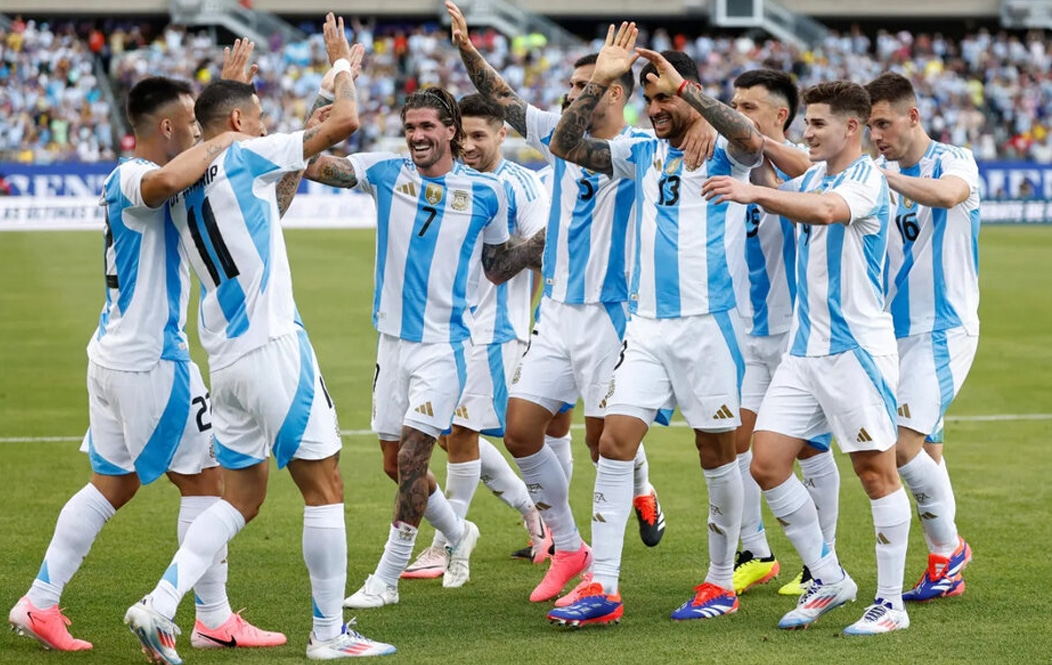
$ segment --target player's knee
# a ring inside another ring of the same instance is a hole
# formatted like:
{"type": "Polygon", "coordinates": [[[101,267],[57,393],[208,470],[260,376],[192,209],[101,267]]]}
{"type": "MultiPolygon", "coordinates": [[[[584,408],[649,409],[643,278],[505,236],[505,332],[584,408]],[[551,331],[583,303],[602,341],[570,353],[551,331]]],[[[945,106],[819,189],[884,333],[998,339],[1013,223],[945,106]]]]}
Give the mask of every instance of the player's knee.
{"type": "Polygon", "coordinates": [[[504,441],[506,447],[513,457],[519,458],[534,454],[540,450],[543,445],[543,436],[539,437],[540,445],[537,445],[538,437],[532,435],[529,429],[517,423],[513,425],[509,422],[505,430],[504,441]]]}
{"type": "Polygon", "coordinates": [[[750,473],[762,490],[768,490],[776,487],[787,479],[791,469],[787,472],[781,465],[775,464],[771,461],[755,454],[750,465],[750,473]]]}

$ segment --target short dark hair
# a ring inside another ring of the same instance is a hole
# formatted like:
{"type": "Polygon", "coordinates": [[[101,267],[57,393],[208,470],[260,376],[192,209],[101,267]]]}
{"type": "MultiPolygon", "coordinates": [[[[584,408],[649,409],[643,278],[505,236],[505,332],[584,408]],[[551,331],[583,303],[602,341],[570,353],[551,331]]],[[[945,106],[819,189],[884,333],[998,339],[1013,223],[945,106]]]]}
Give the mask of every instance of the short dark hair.
{"type": "Polygon", "coordinates": [[[126,116],[133,129],[138,129],[146,116],[153,113],[184,96],[193,96],[193,90],[189,83],[181,80],[158,76],[142,79],[133,86],[129,92],[126,102],[126,116]]]}
{"type": "Polygon", "coordinates": [[[498,125],[503,125],[504,121],[504,112],[502,107],[495,101],[488,97],[478,93],[474,93],[462,97],[458,102],[460,113],[462,117],[477,117],[498,125]]]}
{"type": "Polygon", "coordinates": [[[860,84],[841,80],[819,83],[806,89],[803,94],[804,103],[808,105],[817,104],[828,104],[833,113],[839,115],[847,114],[856,116],[863,124],[868,122],[871,110],[871,104],[869,96],[865,89],[860,84]]]}
{"type": "MultiPolygon", "coordinates": [[[[634,78],[631,69],[620,76],[617,81],[624,91],[624,96],[626,100],[630,97],[634,90],[634,78]]],[[[598,57],[598,53],[591,53],[578,58],[573,65],[573,70],[581,67],[595,65],[598,57]]]]}
{"type": "Polygon", "coordinates": [[[195,104],[195,116],[202,127],[208,127],[227,118],[233,110],[243,104],[247,104],[256,93],[253,85],[236,81],[222,79],[211,83],[202,90],[195,104]]]}
{"type": "Polygon", "coordinates": [[[401,119],[404,123],[407,111],[412,109],[427,108],[435,109],[438,113],[439,121],[446,126],[451,126],[455,128],[455,133],[451,143],[451,148],[454,158],[459,158],[462,153],[462,146],[464,135],[460,109],[456,100],[451,94],[442,88],[434,87],[428,87],[410,93],[406,98],[400,114],[401,119]]]}
{"type": "MultiPolygon", "coordinates": [[[[697,63],[687,54],[681,51],[667,50],[660,53],[683,78],[691,82],[700,84],[700,81],[697,63]]],[[[647,82],[647,76],[650,74],[658,74],[658,69],[653,63],[648,61],[641,70],[639,77],[640,86],[645,86],[647,82]]]]}
{"type": "Polygon", "coordinates": [[[908,103],[915,106],[917,100],[911,81],[901,75],[893,72],[885,72],[865,86],[872,103],[886,101],[891,104],[908,103]]]}
{"type": "Polygon", "coordinates": [[[768,92],[783,98],[788,108],[788,114],[782,130],[788,130],[797,115],[799,104],[799,92],[791,76],[784,71],[772,69],[755,69],[744,72],[736,78],[733,85],[737,88],[747,89],[759,86],[766,88],[768,92]]]}

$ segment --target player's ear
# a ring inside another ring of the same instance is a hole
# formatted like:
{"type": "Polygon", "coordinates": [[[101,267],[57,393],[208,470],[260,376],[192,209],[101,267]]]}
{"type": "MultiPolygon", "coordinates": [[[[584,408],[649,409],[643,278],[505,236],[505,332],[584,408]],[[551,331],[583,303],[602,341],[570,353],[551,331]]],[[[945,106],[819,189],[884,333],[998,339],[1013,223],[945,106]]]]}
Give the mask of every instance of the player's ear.
{"type": "Polygon", "coordinates": [[[230,120],[231,128],[236,131],[240,131],[242,126],[242,112],[240,108],[236,108],[231,111],[230,120]]]}
{"type": "Polygon", "coordinates": [[[160,123],[161,134],[163,135],[165,139],[170,139],[172,135],[173,131],[173,124],[170,118],[163,118],[160,123]]]}

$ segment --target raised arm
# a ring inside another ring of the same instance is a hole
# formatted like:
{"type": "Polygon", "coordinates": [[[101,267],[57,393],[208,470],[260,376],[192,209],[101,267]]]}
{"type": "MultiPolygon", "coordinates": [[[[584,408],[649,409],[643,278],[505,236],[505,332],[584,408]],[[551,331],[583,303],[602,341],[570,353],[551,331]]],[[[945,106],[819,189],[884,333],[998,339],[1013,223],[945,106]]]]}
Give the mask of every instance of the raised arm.
{"type": "Polygon", "coordinates": [[[638,31],[634,23],[623,22],[616,30],[614,24],[609,27],[605,44],[599,53],[591,79],[582,92],[563,113],[551,139],[550,150],[555,155],[589,169],[609,175],[613,174],[610,144],[605,140],[587,138],[585,134],[594,110],[610,85],[625,72],[631,70],[632,65],[639,57],[633,50],[638,31]]]}
{"type": "Polygon", "coordinates": [[[446,0],[445,5],[451,20],[452,42],[458,49],[463,63],[472,82],[480,94],[489,98],[501,105],[504,110],[505,119],[521,136],[526,137],[526,116],[527,104],[507,83],[501,76],[483,57],[470,41],[466,20],[460,9],[450,0],[446,0]]]}
{"type": "Polygon", "coordinates": [[[790,145],[774,141],[769,139],[765,139],[763,145],[764,156],[776,167],[787,175],[789,179],[799,177],[812,165],[807,152],[790,145]]]}
{"type": "Polygon", "coordinates": [[[355,132],[359,125],[354,81],[360,71],[364,48],[361,44],[349,45],[347,41],[342,17],[338,19],[330,12],[325,19],[324,34],[326,49],[331,64],[336,69],[334,85],[334,98],[331,111],[326,119],[316,127],[307,129],[304,133],[304,158],[308,159],[345,140],[355,132]]]}
{"type": "Polygon", "coordinates": [[[184,152],[169,161],[165,166],[148,172],[143,176],[140,186],[144,203],[152,209],[164,203],[167,199],[192,185],[203,176],[215,157],[237,140],[250,138],[237,132],[225,132],[184,152]]]}
{"type": "Polygon", "coordinates": [[[887,179],[889,187],[900,194],[913,200],[920,204],[933,208],[949,209],[967,200],[971,193],[971,189],[964,179],[955,175],[945,175],[938,179],[914,177],[884,169],[883,171],[887,179]]]}
{"type": "Polygon", "coordinates": [[[728,140],[728,150],[737,161],[743,164],[755,164],[763,150],[763,138],[751,120],[729,106],[706,94],[699,85],[687,82],[659,52],[637,47],[636,52],[654,64],[658,71],[658,75],[648,74],[648,80],[657,85],[657,91],[670,95],[679,95],[690,104],[723,136],[728,140]]]}
{"type": "Polygon", "coordinates": [[[305,172],[306,177],[310,180],[334,187],[351,189],[357,187],[358,181],[353,166],[348,159],[335,157],[328,155],[320,155],[312,160],[305,172]]]}
{"type": "Polygon", "coordinates": [[[484,271],[487,278],[495,284],[502,284],[527,267],[539,267],[545,244],[545,231],[541,230],[525,240],[513,237],[506,242],[498,245],[484,244],[481,258],[484,271]]]}
{"type": "Polygon", "coordinates": [[[816,193],[784,191],[742,182],[728,176],[711,177],[703,184],[702,191],[707,200],[713,200],[717,204],[730,201],[746,204],[755,203],[771,213],[781,215],[793,222],[812,225],[848,224],[851,220],[851,211],[845,199],[835,192],[816,193]]]}

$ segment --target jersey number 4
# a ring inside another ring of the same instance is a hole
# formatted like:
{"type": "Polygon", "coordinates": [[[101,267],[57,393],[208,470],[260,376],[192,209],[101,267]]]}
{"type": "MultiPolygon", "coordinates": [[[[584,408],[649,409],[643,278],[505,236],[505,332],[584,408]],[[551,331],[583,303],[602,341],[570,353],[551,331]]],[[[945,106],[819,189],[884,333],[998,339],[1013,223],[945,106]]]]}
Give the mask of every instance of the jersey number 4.
{"type": "Polygon", "coordinates": [[[188,208],[188,227],[195,246],[214,284],[218,285],[221,281],[217,266],[209,250],[208,244],[213,247],[221,268],[226,279],[233,279],[239,275],[239,271],[220,232],[209,200],[206,196],[201,203],[199,221],[194,207],[188,208]],[[202,225],[205,234],[202,234],[202,225]]]}

